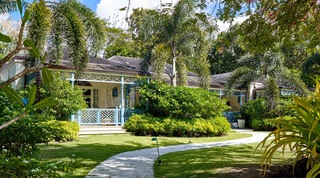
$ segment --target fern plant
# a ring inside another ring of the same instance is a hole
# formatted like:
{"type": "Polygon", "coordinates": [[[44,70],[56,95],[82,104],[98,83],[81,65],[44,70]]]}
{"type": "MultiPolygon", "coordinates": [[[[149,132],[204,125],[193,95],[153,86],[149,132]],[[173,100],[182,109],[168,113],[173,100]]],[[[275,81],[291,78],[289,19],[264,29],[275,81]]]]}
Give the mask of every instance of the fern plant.
{"type": "Polygon", "coordinates": [[[296,112],[296,117],[292,117],[274,119],[270,121],[278,125],[276,130],[272,132],[257,146],[256,150],[260,147],[264,150],[261,161],[261,166],[265,175],[267,167],[271,164],[272,158],[274,154],[278,149],[282,149],[282,153],[288,147],[294,156],[293,168],[300,159],[304,158],[308,159],[306,166],[307,170],[309,171],[306,176],[308,178],[313,178],[320,174],[320,122],[319,124],[320,116],[320,78],[317,78],[315,92],[308,97],[303,98],[297,97],[299,96],[294,97],[294,104],[289,106],[296,112]],[[271,138],[271,142],[267,141],[271,138]]]}

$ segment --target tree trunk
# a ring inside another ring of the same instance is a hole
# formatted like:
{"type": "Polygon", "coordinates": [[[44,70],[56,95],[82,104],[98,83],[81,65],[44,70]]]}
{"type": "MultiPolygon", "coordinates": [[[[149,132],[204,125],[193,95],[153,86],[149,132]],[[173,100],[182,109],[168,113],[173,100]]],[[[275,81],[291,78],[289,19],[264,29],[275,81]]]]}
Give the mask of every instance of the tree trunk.
{"type": "Polygon", "coordinates": [[[170,78],[171,80],[171,85],[175,87],[177,82],[176,79],[176,72],[177,74],[176,69],[176,52],[175,54],[176,50],[176,47],[174,42],[171,43],[172,51],[172,57],[173,55],[172,64],[172,70],[170,78]]]}
{"type": "Polygon", "coordinates": [[[170,79],[171,77],[171,85],[175,87],[176,85],[176,58],[174,55],[172,65],[172,71],[170,79]]]}

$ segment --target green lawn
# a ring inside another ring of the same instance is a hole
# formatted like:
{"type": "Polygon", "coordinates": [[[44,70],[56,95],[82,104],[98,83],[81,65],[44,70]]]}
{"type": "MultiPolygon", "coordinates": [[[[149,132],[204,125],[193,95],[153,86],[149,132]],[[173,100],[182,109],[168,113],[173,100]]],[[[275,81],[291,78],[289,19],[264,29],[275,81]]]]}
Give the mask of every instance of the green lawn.
{"type": "MultiPolygon", "coordinates": [[[[97,165],[108,158],[119,153],[146,148],[155,147],[155,142],[151,142],[151,137],[140,137],[129,135],[123,135],[93,135],[79,138],[78,141],[62,143],[51,143],[47,145],[40,145],[41,152],[41,156],[44,160],[49,161],[69,160],[72,159],[76,161],[73,164],[74,168],[73,172],[66,174],[62,174],[62,177],[83,177],[92,169],[97,165]]],[[[211,137],[195,138],[191,138],[191,143],[208,142],[214,142],[234,139],[247,137],[251,136],[248,134],[234,132],[229,132],[226,136],[220,137],[211,137]]],[[[160,137],[158,139],[160,146],[163,146],[179,144],[189,144],[190,138],[161,137],[160,137]]]]}
{"type": "MultiPolygon", "coordinates": [[[[162,161],[162,165],[158,166],[156,163],[154,167],[156,177],[158,178],[167,177],[177,177],[181,178],[188,177],[197,177],[201,178],[205,177],[216,178],[226,178],[230,177],[235,178],[251,178],[260,177],[260,160],[262,152],[260,148],[257,153],[253,155],[253,152],[256,147],[258,143],[254,143],[252,144],[223,147],[217,147],[205,149],[194,150],[172,153],[167,154],[160,157],[162,161]]],[[[288,163],[291,154],[287,152],[282,156],[281,152],[277,153],[273,163],[288,163]]]]}

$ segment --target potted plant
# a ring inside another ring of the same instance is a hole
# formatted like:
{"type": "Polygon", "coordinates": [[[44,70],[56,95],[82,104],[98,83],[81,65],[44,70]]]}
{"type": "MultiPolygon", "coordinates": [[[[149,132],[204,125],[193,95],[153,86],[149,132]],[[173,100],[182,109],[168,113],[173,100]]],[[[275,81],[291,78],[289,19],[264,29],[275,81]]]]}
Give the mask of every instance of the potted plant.
{"type": "Polygon", "coordinates": [[[246,120],[241,117],[241,114],[237,114],[236,117],[239,129],[241,129],[245,128],[245,122],[246,120]]]}

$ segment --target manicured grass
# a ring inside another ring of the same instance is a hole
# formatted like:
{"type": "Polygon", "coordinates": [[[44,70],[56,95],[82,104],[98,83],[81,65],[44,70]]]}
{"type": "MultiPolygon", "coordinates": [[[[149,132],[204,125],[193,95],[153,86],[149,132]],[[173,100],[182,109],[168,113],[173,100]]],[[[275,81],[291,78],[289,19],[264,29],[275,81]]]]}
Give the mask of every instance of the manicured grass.
{"type": "MultiPolygon", "coordinates": [[[[158,166],[155,162],[154,170],[157,178],[167,177],[197,177],[201,178],[205,177],[216,178],[226,178],[231,177],[235,178],[241,177],[245,178],[252,177],[260,177],[260,163],[262,150],[260,148],[254,156],[253,153],[258,143],[254,143],[252,144],[223,147],[216,147],[205,149],[194,150],[179,152],[172,153],[161,156],[160,158],[162,161],[162,165],[158,166]]],[[[279,152],[273,160],[272,163],[288,163],[291,154],[287,152],[283,155],[279,152]]]]}
{"type": "MultiPolygon", "coordinates": [[[[61,177],[84,177],[89,171],[102,162],[108,158],[119,153],[146,148],[155,147],[155,142],[151,142],[151,137],[140,137],[129,135],[118,135],[93,135],[79,138],[78,141],[63,143],[51,143],[47,145],[39,145],[41,152],[41,157],[46,161],[51,161],[68,160],[72,159],[76,162],[73,164],[74,168],[73,172],[67,173],[62,173],[61,177]]],[[[213,137],[191,138],[191,143],[208,142],[214,142],[242,138],[251,136],[249,134],[233,132],[229,132],[226,136],[218,137],[213,137]]],[[[190,138],[161,137],[160,137],[158,139],[160,146],[163,146],[179,144],[189,144],[190,138]]]]}

